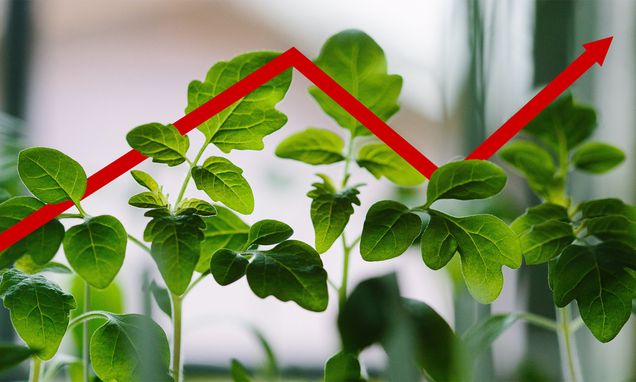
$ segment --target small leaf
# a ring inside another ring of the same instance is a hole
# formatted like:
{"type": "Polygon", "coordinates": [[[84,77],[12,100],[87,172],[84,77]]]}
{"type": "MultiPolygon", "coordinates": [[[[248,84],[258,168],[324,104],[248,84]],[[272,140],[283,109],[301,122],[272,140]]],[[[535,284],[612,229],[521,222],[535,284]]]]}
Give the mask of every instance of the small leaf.
{"type": "Polygon", "coordinates": [[[519,140],[508,144],[499,151],[499,156],[519,172],[526,178],[531,189],[543,197],[550,195],[551,188],[559,188],[561,181],[555,178],[556,169],[552,155],[545,149],[534,143],[523,140],[519,140]]]}
{"type": "Polygon", "coordinates": [[[245,214],[249,214],[253,212],[254,206],[254,198],[252,190],[248,183],[242,175],[243,170],[225,158],[213,156],[207,159],[202,166],[197,166],[192,169],[192,176],[198,189],[204,191],[211,198],[215,201],[219,201],[238,212],[245,214]]]}
{"type": "Polygon", "coordinates": [[[190,199],[185,199],[180,202],[175,213],[177,215],[193,215],[191,214],[202,216],[213,216],[217,213],[216,209],[213,205],[206,201],[200,199],[192,198],[188,198],[190,199]]]}
{"type": "Polygon", "coordinates": [[[110,315],[109,319],[99,328],[95,332],[90,341],[90,355],[92,367],[99,378],[106,381],[173,381],[169,374],[170,351],[167,338],[160,326],[146,316],[135,314],[127,314],[125,315],[110,315]]]}
{"type": "Polygon", "coordinates": [[[146,208],[155,209],[167,206],[167,201],[163,195],[151,192],[142,192],[144,193],[137,194],[131,197],[128,202],[129,205],[140,208],[146,208]]]}
{"type": "MultiPolygon", "coordinates": [[[[315,61],[316,65],[324,71],[340,85],[375,114],[385,122],[400,109],[397,102],[402,86],[402,78],[397,75],[388,75],[387,70],[387,62],[382,48],[368,35],[358,30],[346,30],[329,38],[323,46],[319,56],[315,61]]],[[[369,131],[330,97],[316,87],[312,87],[309,91],[325,113],[332,117],[339,125],[350,130],[353,136],[364,135],[370,135],[369,131]]]]}
{"type": "MultiPolygon", "coordinates": [[[[218,113],[213,117],[197,127],[203,133],[208,141],[213,143],[224,152],[229,153],[232,149],[245,150],[261,150],[264,146],[262,141],[263,137],[280,129],[287,121],[287,117],[274,108],[283,99],[291,83],[291,70],[286,70],[265,84],[254,90],[240,100],[218,113]]],[[[186,109],[187,114],[224,91],[239,81],[279,55],[279,53],[262,51],[240,55],[227,62],[218,62],[208,72],[205,81],[192,81],[188,88],[188,105],[186,109]]]]}
{"type": "Polygon", "coordinates": [[[324,382],[360,382],[365,380],[362,377],[360,364],[355,354],[344,352],[339,352],[330,358],[325,365],[325,371],[324,382]]]}
{"type": "Polygon", "coordinates": [[[271,295],[282,301],[293,301],[305,309],[318,312],[325,310],[328,304],[327,281],[327,275],[319,255],[312,247],[300,241],[291,240],[280,243],[269,251],[251,251],[245,252],[254,256],[247,270],[247,279],[250,287],[257,296],[263,298],[271,295]]]}
{"type": "Polygon", "coordinates": [[[355,187],[336,192],[333,186],[327,178],[323,177],[323,183],[313,183],[314,188],[306,195],[313,199],[311,205],[311,218],[314,228],[315,234],[316,250],[320,253],[325,253],[342,233],[354,211],[353,205],[360,205],[360,201],[358,198],[359,191],[355,187]]]}
{"type": "Polygon", "coordinates": [[[231,284],[244,276],[248,267],[249,261],[239,253],[233,251],[228,249],[219,249],[212,257],[210,264],[210,269],[213,277],[220,285],[225,286],[231,284]]]}
{"type": "Polygon", "coordinates": [[[33,261],[31,256],[26,255],[18,259],[15,264],[15,268],[25,273],[30,274],[34,274],[48,272],[60,274],[64,274],[68,275],[73,273],[72,270],[65,265],[60,263],[51,261],[43,265],[40,265],[33,261]]]}
{"type": "Polygon", "coordinates": [[[231,374],[233,382],[251,382],[252,380],[251,376],[249,372],[246,367],[241,364],[238,360],[232,358],[231,365],[231,374]]]}
{"type": "Polygon", "coordinates": [[[451,232],[451,224],[448,220],[436,215],[431,215],[429,222],[423,233],[421,240],[421,251],[424,262],[430,268],[434,270],[438,270],[446,266],[456,253],[458,244],[451,232]]]}
{"type": "Polygon", "coordinates": [[[31,276],[14,269],[10,269],[3,274],[0,283],[0,297],[4,302],[4,306],[9,309],[12,323],[18,334],[30,348],[39,351],[38,356],[44,360],[50,359],[54,356],[67,329],[69,321],[69,312],[76,307],[75,301],[71,295],[64,292],[58,286],[39,275],[31,276]]]}
{"type": "Polygon", "coordinates": [[[378,179],[383,175],[392,182],[401,186],[414,186],[422,183],[427,179],[419,171],[414,168],[405,160],[388,146],[382,143],[368,144],[362,147],[358,152],[356,160],[359,166],[365,168],[378,179]]]}
{"type": "Polygon", "coordinates": [[[496,314],[498,315],[493,315],[469,328],[464,334],[463,338],[465,345],[472,356],[476,357],[491,347],[495,340],[512,325],[519,320],[520,315],[516,314],[496,314]]]}
{"type": "Polygon", "coordinates": [[[9,344],[0,344],[0,372],[14,367],[18,365],[32,356],[37,354],[37,351],[26,347],[17,345],[9,344]]]}
{"type": "Polygon", "coordinates": [[[159,285],[153,280],[147,286],[145,290],[151,293],[157,305],[168,317],[172,317],[172,309],[170,299],[170,295],[169,291],[165,288],[159,285]]]}
{"type": "Polygon", "coordinates": [[[344,141],[340,136],[328,130],[315,128],[309,128],[305,130],[291,135],[282,141],[278,146],[275,153],[278,157],[282,158],[291,159],[307,163],[311,165],[316,165],[336,163],[345,159],[343,155],[344,141]]]}
{"type": "Polygon", "coordinates": [[[270,245],[277,244],[291,237],[293,233],[293,229],[285,223],[279,221],[267,219],[269,220],[262,220],[256,223],[250,228],[247,245],[257,244],[258,245],[270,245]]]}
{"type": "Polygon", "coordinates": [[[579,207],[582,219],[579,228],[586,227],[586,236],[593,235],[598,239],[604,241],[615,241],[620,242],[636,250],[636,207],[626,204],[618,199],[609,198],[589,201],[582,203],[579,207]]]}
{"type": "Polygon", "coordinates": [[[421,219],[415,214],[410,212],[409,208],[397,202],[391,201],[380,201],[372,206],[369,210],[365,219],[360,245],[360,251],[363,258],[368,261],[378,261],[390,259],[400,255],[405,252],[417,237],[421,230],[421,219]]]}
{"type": "Polygon", "coordinates": [[[83,223],[69,229],[64,239],[64,250],[70,265],[85,281],[95,288],[104,289],[110,284],[118,273],[124,261],[127,243],[127,234],[122,224],[115,217],[104,215],[88,219],[83,223]]]}
{"type": "Polygon", "coordinates": [[[162,207],[151,209],[145,212],[144,215],[146,217],[158,218],[163,217],[167,217],[172,215],[171,211],[167,207],[162,207]]]}
{"type": "Polygon", "coordinates": [[[583,144],[577,148],[572,157],[572,161],[576,168],[590,173],[597,174],[608,172],[623,162],[625,158],[623,151],[614,146],[600,142],[592,141],[583,144]]]}
{"type": "Polygon", "coordinates": [[[186,156],[189,146],[189,137],[182,135],[172,124],[164,125],[160,123],[151,123],[139,126],[133,129],[127,134],[126,139],[130,146],[144,155],[152,158],[154,163],[163,163],[169,166],[176,166],[186,161],[186,156]]]}
{"type": "Polygon", "coordinates": [[[488,198],[497,194],[503,189],[507,179],[505,172],[499,167],[491,162],[480,160],[464,160],[462,161],[452,162],[442,166],[434,172],[430,179],[427,191],[427,206],[440,199],[452,199],[467,200],[488,198]]]}
{"type": "Polygon", "coordinates": [[[152,177],[152,176],[145,172],[138,170],[132,170],[131,173],[132,176],[137,183],[151,192],[157,194],[161,193],[160,187],[156,181],[152,177]]]}
{"type": "Polygon", "coordinates": [[[77,204],[83,197],[86,189],[87,177],[85,172],[79,163],[61,152],[50,148],[35,147],[27,149],[20,152],[18,160],[18,169],[20,177],[25,185],[33,195],[45,203],[54,204],[69,200],[77,204]]]}
{"type": "Polygon", "coordinates": [[[224,248],[236,251],[243,250],[247,241],[250,227],[230,210],[223,207],[217,206],[217,216],[209,217],[203,219],[206,226],[204,233],[204,239],[201,245],[201,256],[196,267],[197,272],[204,272],[210,270],[210,260],[215,252],[220,249],[224,248]]]}

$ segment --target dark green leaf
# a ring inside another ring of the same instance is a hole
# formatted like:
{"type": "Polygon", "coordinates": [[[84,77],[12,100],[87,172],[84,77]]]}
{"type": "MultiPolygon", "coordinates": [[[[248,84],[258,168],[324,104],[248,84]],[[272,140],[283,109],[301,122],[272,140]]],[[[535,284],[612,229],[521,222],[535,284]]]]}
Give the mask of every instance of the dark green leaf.
{"type": "Polygon", "coordinates": [[[270,245],[277,244],[291,237],[293,233],[293,229],[285,223],[274,220],[268,219],[259,221],[250,228],[247,245],[257,244],[258,245],[270,245]]]}
{"type": "Polygon", "coordinates": [[[160,193],[146,192],[142,192],[144,193],[137,194],[131,197],[128,202],[129,205],[140,208],[146,208],[155,209],[165,207],[169,204],[168,203],[164,196],[160,193]]]}
{"type": "Polygon", "coordinates": [[[4,302],[4,306],[9,309],[12,323],[18,334],[30,348],[39,351],[38,356],[44,360],[50,359],[54,356],[67,329],[69,321],[69,312],[76,307],[75,301],[72,296],[64,292],[56,285],[40,275],[31,276],[14,269],[10,269],[3,274],[0,283],[0,297],[4,302]]]}
{"type": "Polygon", "coordinates": [[[6,190],[2,188],[0,188],[0,203],[1,203],[11,198],[11,194],[6,190]]]}
{"type": "Polygon", "coordinates": [[[233,382],[252,382],[251,376],[248,370],[236,359],[232,359],[231,364],[231,373],[233,382]]]}
{"type": "Polygon", "coordinates": [[[552,155],[548,151],[536,144],[525,140],[519,140],[508,144],[499,151],[499,156],[523,175],[527,180],[530,187],[539,195],[545,198],[549,196],[553,188],[560,189],[562,181],[555,177],[556,169],[552,155]]]}
{"type": "Polygon", "coordinates": [[[157,305],[168,317],[172,317],[172,309],[170,299],[170,295],[169,291],[165,288],[158,285],[154,280],[149,283],[146,290],[151,293],[157,305]]]}
{"type": "Polygon", "coordinates": [[[443,217],[433,214],[430,218],[429,222],[422,235],[421,240],[421,250],[423,259],[426,265],[433,270],[437,270],[446,266],[455,254],[457,250],[458,244],[451,230],[451,223],[443,217]]]}
{"type": "Polygon", "coordinates": [[[292,159],[307,163],[313,165],[329,164],[338,162],[344,160],[343,152],[344,142],[340,136],[328,130],[315,128],[309,128],[305,130],[289,136],[280,143],[276,149],[276,155],[281,158],[292,159]]]}
{"type": "Polygon", "coordinates": [[[9,344],[0,344],[0,372],[9,369],[18,365],[32,356],[37,354],[37,351],[26,347],[17,345],[9,344]]]}
{"type": "Polygon", "coordinates": [[[578,208],[581,212],[582,219],[580,222],[586,229],[586,234],[595,236],[597,238],[604,241],[617,241],[629,246],[636,251],[636,207],[626,204],[618,199],[609,198],[589,201],[582,203],[578,208]]]}
{"type": "Polygon", "coordinates": [[[166,164],[169,166],[176,166],[186,161],[186,156],[189,146],[189,141],[188,137],[183,135],[172,125],[164,125],[160,123],[149,123],[135,128],[127,134],[126,139],[130,146],[144,155],[152,158],[153,162],[166,164]]]}
{"type": "Polygon", "coordinates": [[[180,202],[175,213],[177,215],[193,215],[191,214],[202,216],[213,216],[217,213],[216,209],[213,205],[206,201],[200,199],[192,198],[188,198],[190,199],[185,199],[180,202]]]}
{"type": "MultiPolygon", "coordinates": [[[[400,93],[402,85],[402,78],[397,75],[388,75],[386,58],[382,49],[371,37],[358,30],[348,30],[337,34],[328,39],[322,48],[319,57],[314,61],[317,65],[339,84],[381,119],[385,121],[399,110],[397,99],[400,93]]],[[[371,134],[368,130],[332,99],[316,87],[312,87],[309,91],[321,107],[325,113],[332,117],[341,126],[350,130],[354,136],[371,134]]]]}
{"type": "Polygon", "coordinates": [[[166,207],[161,207],[157,208],[151,209],[145,212],[144,215],[146,217],[158,218],[163,217],[167,217],[172,215],[171,211],[166,207]]]}
{"type": "Polygon", "coordinates": [[[363,258],[368,261],[377,261],[390,259],[400,255],[405,252],[417,237],[421,230],[421,219],[415,214],[410,212],[409,208],[397,202],[391,201],[380,201],[372,206],[369,210],[365,220],[360,243],[360,251],[363,258]]]}
{"type": "Polygon", "coordinates": [[[576,149],[572,157],[572,161],[577,169],[596,174],[608,172],[623,162],[625,158],[623,151],[611,145],[594,141],[585,143],[576,149]]]}
{"type": "Polygon", "coordinates": [[[505,172],[499,167],[491,162],[480,160],[464,160],[462,161],[452,162],[442,166],[435,171],[431,177],[427,191],[427,206],[440,199],[452,199],[467,200],[488,198],[500,192],[503,188],[507,179],[505,172]]]}
{"type": "Polygon", "coordinates": [[[360,364],[355,354],[346,352],[339,352],[330,358],[325,365],[324,378],[324,382],[352,382],[365,381],[362,377],[360,364]]]}
{"type": "Polygon", "coordinates": [[[218,283],[223,286],[228,285],[236,281],[245,275],[249,262],[248,260],[239,253],[233,251],[228,249],[219,249],[212,257],[210,264],[210,268],[212,275],[217,282],[218,283]]]}
{"type": "Polygon", "coordinates": [[[467,349],[473,357],[477,357],[491,346],[498,337],[517,321],[521,317],[517,314],[496,314],[498,315],[493,315],[469,328],[463,335],[463,339],[467,349]]]}
{"type": "Polygon", "coordinates": [[[628,205],[619,199],[613,198],[608,198],[606,199],[602,199],[592,200],[581,203],[578,207],[578,209],[581,213],[583,218],[590,218],[601,217],[611,215],[617,215],[624,216],[631,221],[636,221],[636,206],[628,205]]]}
{"type": "Polygon", "coordinates": [[[101,289],[106,288],[112,281],[120,270],[125,257],[127,242],[127,234],[122,224],[114,216],[104,215],[88,219],[83,223],[69,229],[64,239],[64,251],[71,267],[87,282],[92,286],[101,289]]]}
{"type": "Polygon", "coordinates": [[[401,186],[414,186],[422,183],[427,179],[419,171],[414,168],[398,154],[389,147],[383,143],[369,144],[362,147],[358,152],[356,160],[359,166],[365,168],[378,179],[383,175],[392,182],[401,186]]]}
{"type": "Polygon", "coordinates": [[[204,233],[205,237],[201,245],[201,256],[196,268],[197,272],[204,272],[210,269],[210,259],[217,250],[224,248],[236,251],[243,250],[247,241],[250,227],[231,211],[223,207],[217,206],[217,216],[203,218],[206,225],[204,233]]]}
{"type": "Polygon", "coordinates": [[[132,176],[137,183],[148,190],[153,193],[161,193],[160,187],[156,181],[152,178],[152,176],[145,172],[138,170],[132,170],[131,173],[132,176]]]}
{"type": "MultiPolygon", "coordinates": [[[[198,129],[205,134],[207,140],[213,143],[223,151],[227,153],[233,149],[246,150],[259,150],[263,148],[262,138],[280,129],[287,121],[287,117],[275,109],[276,104],[283,99],[291,83],[291,70],[286,70],[262,86],[251,92],[240,100],[223,110],[207,121],[199,125],[198,129]]],[[[188,113],[222,92],[279,55],[279,53],[262,51],[244,54],[236,57],[228,62],[220,62],[214,65],[208,72],[205,81],[192,81],[188,88],[188,105],[185,112],[188,113]]]]}
{"type": "Polygon", "coordinates": [[[204,191],[211,198],[215,201],[219,201],[238,212],[245,214],[249,214],[253,212],[254,206],[254,198],[252,190],[245,178],[242,176],[243,170],[225,158],[213,156],[207,159],[202,166],[197,166],[192,169],[192,176],[198,189],[204,191]]]}

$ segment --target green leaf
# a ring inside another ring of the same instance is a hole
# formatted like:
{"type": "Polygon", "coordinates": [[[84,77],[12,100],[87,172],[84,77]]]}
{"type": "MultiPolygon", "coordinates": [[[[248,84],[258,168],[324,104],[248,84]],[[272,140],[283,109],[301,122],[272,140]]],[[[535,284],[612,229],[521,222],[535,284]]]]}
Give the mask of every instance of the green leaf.
{"type": "Polygon", "coordinates": [[[345,159],[343,155],[344,141],[340,136],[326,129],[313,128],[309,128],[305,130],[291,135],[282,141],[278,146],[275,153],[278,157],[282,158],[291,159],[307,163],[311,165],[316,165],[336,163],[345,159]]]}
{"type": "Polygon", "coordinates": [[[217,211],[213,205],[206,201],[200,199],[192,198],[182,200],[178,205],[175,214],[178,215],[191,215],[208,216],[212,216],[216,215],[217,211]]]}
{"type": "Polygon", "coordinates": [[[496,314],[498,315],[493,315],[469,328],[463,335],[463,339],[466,347],[471,355],[475,358],[488,349],[489,349],[496,339],[511,326],[520,319],[520,314],[496,314]]]}
{"type": "Polygon", "coordinates": [[[105,381],[173,381],[169,374],[170,351],[167,338],[160,326],[146,316],[135,314],[128,314],[124,315],[109,315],[109,319],[93,334],[90,343],[90,355],[92,367],[99,378],[105,381]]]}
{"type": "Polygon", "coordinates": [[[44,360],[50,359],[54,356],[67,329],[69,321],[69,312],[76,307],[75,301],[71,295],[64,292],[58,286],[39,275],[31,276],[14,269],[10,269],[3,274],[0,283],[0,297],[4,302],[4,306],[9,309],[12,323],[18,334],[31,349],[39,351],[38,356],[44,360]]]}
{"type": "Polygon", "coordinates": [[[24,184],[32,194],[45,203],[54,204],[69,200],[78,205],[86,190],[87,176],[80,164],[60,151],[48,148],[37,147],[27,149],[20,152],[18,160],[18,172],[24,184]]]}
{"type": "Polygon", "coordinates": [[[243,214],[249,214],[253,212],[254,206],[254,198],[252,190],[245,178],[242,176],[243,170],[225,158],[213,156],[207,159],[202,166],[197,166],[192,169],[192,176],[198,189],[203,191],[211,198],[215,201],[220,201],[228,207],[243,214]]]}
{"type": "MultiPolygon", "coordinates": [[[[397,75],[388,75],[386,58],[382,49],[369,35],[357,30],[348,30],[339,33],[329,38],[322,48],[319,56],[314,62],[319,67],[358,100],[385,122],[400,109],[397,102],[402,86],[402,78],[397,75]]],[[[316,87],[312,87],[309,91],[325,113],[332,117],[341,126],[350,130],[353,136],[364,135],[370,135],[369,131],[330,97],[316,87]]]]}
{"type": "Polygon", "coordinates": [[[1,203],[11,198],[11,194],[6,190],[2,188],[0,188],[0,203],[1,203]]]}
{"type": "Polygon", "coordinates": [[[210,262],[210,268],[212,275],[217,282],[218,283],[223,286],[231,284],[244,276],[248,267],[249,261],[239,253],[233,251],[228,249],[221,249],[214,253],[210,262]]]}
{"type": "Polygon", "coordinates": [[[204,240],[201,244],[201,256],[196,267],[197,272],[204,272],[210,269],[210,260],[215,252],[220,249],[224,248],[236,251],[242,250],[247,242],[250,226],[244,222],[230,210],[221,206],[217,206],[217,216],[209,217],[203,219],[205,223],[204,240]]]}
{"type": "Polygon", "coordinates": [[[624,216],[631,221],[636,221],[636,206],[625,204],[622,200],[615,198],[607,198],[605,199],[601,199],[586,201],[580,204],[577,209],[580,211],[583,218],[588,219],[612,215],[624,216]]]}
{"type": "Polygon", "coordinates": [[[555,178],[556,169],[552,155],[548,151],[536,144],[525,140],[519,140],[508,144],[499,151],[499,156],[516,170],[522,174],[526,178],[531,189],[544,198],[550,195],[550,191],[554,188],[560,188],[562,181],[555,178]]]}
{"type": "Polygon", "coordinates": [[[251,382],[252,380],[251,376],[249,372],[246,367],[241,364],[238,360],[232,358],[231,365],[231,374],[233,382],[251,382]]]}
{"type": "Polygon", "coordinates": [[[172,317],[172,309],[170,299],[170,295],[169,291],[165,288],[159,285],[153,280],[145,287],[146,291],[151,293],[155,302],[162,312],[163,311],[168,317],[172,317]]]}
{"type": "Polygon", "coordinates": [[[582,320],[600,342],[608,342],[616,336],[627,321],[631,313],[631,304],[636,295],[636,277],[626,269],[636,270],[636,251],[614,243],[601,243],[593,246],[570,245],[555,262],[552,279],[555,304],[560,307],[568,305],[572,300],[576,300],[582,320]]]}
{"type": "Polygon", "coordinates": [[[127,234],[122,224],[114,216],[104,215],[88,219],[83,223],[69,229],[64,239],[64,250],[70,265],[85,281],[95,288],[104,289],[109,285],[118,273],[124,261],[127,243],[127,234]]]}
{"type": "Polygon", "coordinates": [[[37,351],[26,347],[17,345],[9,344],[0,344],[0,372],[14,367],[18,365],[32,356],[37,354],[37,351]]]}
{"type": "Polygon", "coordinates": [[[429,206],[439,199],[451,199],[468,200],[488,198],[497,194],[503,189],[507,179],[505,172],[499,167],[491,162],[480,160],[464,160],[446,164],[437,169],[431,176],[427,191],[427,206],[429,206]]]}
{"type": "Polygon", "coordinates": [[[433,269],[438,269],[448,263],[457,249],[460,255],[462,272],[469,291],[476,300],[482,303],[490,303],[497,298],[503,287],[503,274],[501,268],[504,265],[511,268],[520,268],[522,257],[520,245],[516,235],[503,221],[492,215],[478,215],[463,217],[453,217],[431,209],[431,220],[421,238],[422,256],[425,264],[433,269]]]}
{"type": "Polygon", "coordinates": [[[360,382],[365,380],[362,377],[360,364],[355,354],[347,352],[339,352],[330,358],[325,365],[325,371],[324,382],[360,382]]]}
{"type": "Polygon", "coordinates": [[[271,295],[282,301],[294,301],[300,306],[308,310],[320,312],[325,310],[328,304],[327,281],[327,275],[319,255],[312,247],[300,241],[288,240],[277,245],[269,251],[249,251],[245,254],[252,254],[253,258],[247,269],[247,280],[252,290],[258,297],[263,298],[271,295]]]}
{"type": "MultiPolygon", "coordinates": [[[[262,138],[280,129],[287,121],[287,117],[282,113],[276,110],[275,106],[283,99],[291,83],[291,70],[287,70],[198,126],[208,141],[213,143],[224,152],[229,152],[233,149],[246,150],[259,150],[263,148],[262,138]]],[[[279,55],[279,53],[262,51],[240,55],[228,62],[218,62],[208,72],[205,81],[192,81],[188,88],[188,105],[186,109],[187,114],[216,96],[279,55]]]]}
{"type": "Polygon", "coordinates": [[[17,260],[14,265],[16,269],[28,274],[34,274],[48,272],[60,274],[69,274],[73,273],[72,270],[63,264],[51,261],[43,265],[40,265],[33,261],[31,256],[27,255],[24,255],[17,260]]]}
{"type": "Polygon", "coordinates": [[[389,147],[383,143],[378,143],[374,144],[368,144],[362,147],[358,152],[356,160],[359,166],[365,168],[378,179],[383,175],[392,182],[401,186],[414,186],[422,183],[427,179],[419,171],[414,168],[398,154],[389,147]]]}
{"type": "Polygon", "coordinates": [[[549,203],[545,203],[534,207],[528,208],[524,214],[519,217],[512,223],[511,227],[519,237],[521,248],[527,264],[539,264],[547,262],[562,253],[563,250],[574,241],[575,237],[572,226],[570,224],[567,209],[561,206],[549,203]]]}
{"type": "Polygon", "coordinates": [[[363,227],[360,245],[360,252],[363,258],[368,261],[378,261],[390,259],[400,255],[406,251],[417,237],[421,230],[421,220],[418,215],[411,212],[409,208],[395,201],[380,201],[372,206],[367,213],[363,227]]]}
{"type": "Polygon", "coordinates": [[[153,193],[160,194],[161,192],[160,186],[158,184],[151,175],[145,172],[138,170],[132,170],[131,173],[132,176],[137,183],[148,190],[153,193]]]}
{"type": "Polygon", "coordinates": [[[160,123],[151,123],[139,126],[133,129],[127,134],[126,139],[130,146],[144,155],[152,158],[154,163],[163,163],[169,166],[176,166],[186,161],[186,156],[189,146],[189,138],[181,134],[172,124],[164,125],[160,123]]]}
{"type": "Polygon", "coordinates": [[[329,180],[326,176],[321,176],[323,182],[311,184],[315,188],[307,194],[312,200],[310,213],[315,233],[316,250],[320,253],[325,253],[342,233],[354,211],[353,204],[360,206],[360,201],[358,198],[359,191],[354,187],[337,192],[329,180]]]}
{"type": "Polygon", "coordinates": [[[523,129],[523,132],[537,138],[550,147],[556,152],[559,152],[560,142],[564,143],[566,148],[570,150],[591,136],[597,125],[596,114],[593,108],[575,103],[571,94],[568,94],[559,98],[546,108],[523,129]]]}
{"type": "Polygon", "coordinates": [[[168,206],[168,202],[163,195],[159,193],[147,192],[142,192],[144,193],[137,194],[131,197],[128,202],[129,205],[140,208],[146,208],[155,209],[168,206]]]}
{"type": "Polygon", "coordinates": [[[595,174],[599,174],[607,172],[618,166],[620,164],[625,160],[625,155],[623,151],[614,146],[601,142],[591,141],[583,144],[577,148],[572,157],[572,162],[577,169],[595,174]]]}
{"type": "Polygon", "coordinates": [[[193,215],[185,215],[183,216],[172,216],[153,219],[146,228],[144,235],[144,240],[151,241],[151,253],[168,288],[174,294],[181,295],[185,292],[190,283],[194,271],[200,256],[201,241],[205,238],[203,232],[205,224],[199,216],[193,215]]]}
{"type": "Polygon", "coordinates": [[[250,228],[247,245],[251,245],[255,244],[260,245],[272,245],[277,244],[291,237],[293,233],[293,229],[285,223],[276,220],[266,219],[267,220],[262,220],[256,223],[250,228]]]}
{"type": "Polygon", "coordinates": [[[609,198],[589,201],[582,203],[579,207],[582,219],[580,228],[586,227],[586,236],[592,235],[603,241],[615,241],[620,242],[636,250],[636,207],[626,204],[618,199],[609,198]]]}

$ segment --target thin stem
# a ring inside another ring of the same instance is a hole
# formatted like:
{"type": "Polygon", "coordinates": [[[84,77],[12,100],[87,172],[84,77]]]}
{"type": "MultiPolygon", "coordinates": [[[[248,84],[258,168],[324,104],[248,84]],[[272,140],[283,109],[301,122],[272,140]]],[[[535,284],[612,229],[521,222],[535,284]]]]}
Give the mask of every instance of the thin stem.
{"type": "Polygon", "coordinates": [[[147,252],[150,253],[150,247],[147,246],[144,242],[137,238],[129,234],[127,234],[128,240],[134,243],[147,252]]]}
{"type": "Polygon", "coordinates": [[[338,291],[339,299],[339,306],[341,310],[345,303],[347,298],[348,280],[349,266],[350,252],[351,252],[350,248],[346,242],[346,238],[344,232],[341,236],[343,247],[343,266],[342,277],[340,287],[338,291]]]}
{"type": "Polygon", "coordinates": [[[175,294],[171,293],[173,327],[173,338],[172,361],[172,366],[173,378],[175,382],[182,382],[183,378],[182,374],[181,351],[181,342],[182,320],[182,298],[175,294]]]}
{"type": "Polygon", "coordinates": [[[68,327],[67,332],[71,331],[74,327],[86,321],[93,319],[110,319],[110,313],[103,311],[91,311],[82,314],[74,319],[70,322],[68,327]]]}
{"type": "Polygon", "coordinates": [[[350,252],[353,250],[355,246],[359,243],[361,239],[361,235],[360,235],[350,243],[349,244],[347,247],[350,252]]]}
{"type": "Polygon", "coordinates": [[[354,139],[352,133],[350,133],[350,136],[347,145],[347,150],[345,158],[345,162],[342,182],[341,185],[342,188],[346,187],[348,180],[350,176],[350,166],[352,159],[354,143],[354,139]]]}
{"type": "Polygon", "coordinates": [[[529,323],[542,328],[553,331],[558,332],[560,329],[559,325],[554,321],[538,315],[531,313],[526,312],[517,314],[519,318],[529,323]]]}
{"type": "MultiPolygon", "coordinates": [[[[83,373],[83,378],[84,382],[90,382],[90,370],[89,347],[89,324],[88,320],[83,322],[82,333],[82,351],[83,373]]],[[[90,285],[86,282],[84,282],[84,307],[83,311],[87,313],[90,309],[90,302],[91,290],[90,285]]]]}
{"type": "Polygon", "coordinates": [[[195,158],[190,164],[190,168],[188,171],[180,190],[179,194],[175,203],[175,207],[180,203],[184,196],[186,190],[191,178],[191,171],[193,167],[197,166],[199,161],[209,144],[210,143],[206,142],[202,146],[195,158]]]}
{"type": "Polygon", "coordinates": [[[75,205],[78,211],[81,218],[84,218],[89,216],[82,207],[80,203],[78,202],[79,203],[75,203],[75,205]]]}
{"type": "Polygon", "coordinates": [[[185,298],[186,294],[187,296],[191,290],[206,277],[209,273],[209,271],[203,273],[191,283],[181,298],[185,298]]]}
{"type": "Polygon", "coordinates": [[[568,307],[563,308],[557,308],[557,313],[558,323],[560,327],[559,334],[559,343],[562,355],[563,371],[564,380],[565,379],[571,382],[576,382],[580,380],[580,370],[578,362],[574,340],[572,336],[572,331],[570,327],[570,320],[568,307]]]}
{"type": "Polygon", "coordinates": [[[36,356],[32,357],[31,367],[30,371],[29,382],[39,382],[40,378],[41,368],[42,362],[40,358],[36,356]]]}
{"type": "Polygon", "coordinates": [[[81,219],[84,217],[80,214],[64,213],[66,214],[62,214],[57,217],[59,219],[81,219]]]}

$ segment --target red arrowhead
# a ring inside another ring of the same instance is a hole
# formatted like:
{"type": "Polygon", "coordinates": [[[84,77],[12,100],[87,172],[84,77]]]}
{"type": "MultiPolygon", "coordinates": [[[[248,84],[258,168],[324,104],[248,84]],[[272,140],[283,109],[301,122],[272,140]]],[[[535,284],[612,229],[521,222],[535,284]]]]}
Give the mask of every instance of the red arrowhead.
{"type": "Polygon", "coordinates": [[[593,58],[595,62],[602,66],[613,39],[613,36],[611,36],[606,38],[598,40],[583,44],[583,46],[586,50],[586,54],[593,58]]]}

